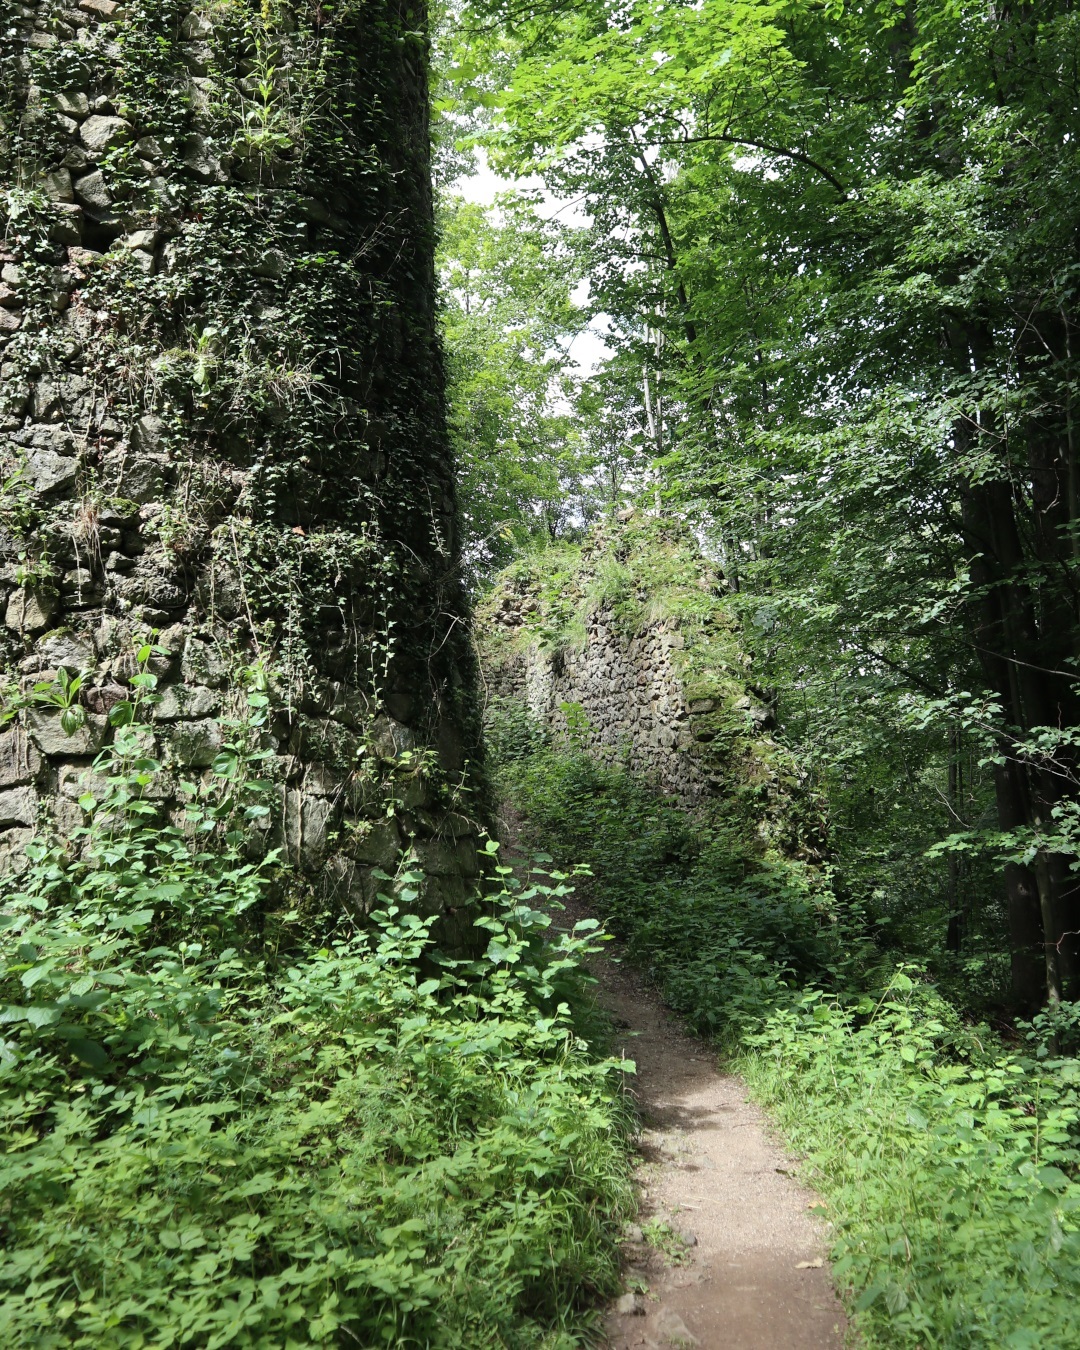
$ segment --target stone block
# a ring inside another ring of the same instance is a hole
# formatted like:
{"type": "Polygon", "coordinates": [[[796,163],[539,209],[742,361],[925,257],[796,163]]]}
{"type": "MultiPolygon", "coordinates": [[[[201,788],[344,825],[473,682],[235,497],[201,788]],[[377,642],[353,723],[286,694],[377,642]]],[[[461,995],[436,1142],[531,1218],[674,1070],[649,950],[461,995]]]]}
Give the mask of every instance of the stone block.
{"type": "Polygon", "coordinates": [[[369,740],[372,747],[381,758],[391,760],[416,748],[416,742],[412,729],[384,714],[374,719],[370,727],[369,740]]]}
{"type": "Polygon", "coordinates": [[[31,709],[27,714],[29,733],[35,744],[43,755],[51,757],[87,757],[96,753],[104,743],[107,727],[106,717],[92,714],[86,717],[83,725],[69,735],[61,726],[61,709],[31,709]]]}
{"type": "Polygon", "coordinates": [[[49,802],[48,809],[56,832],[63,838],[70,838],[76,830],[83,828],[87,822],[87,817],[77,801],[61,796],[53,799],[49,802]]]}
{"type": "Polygon", "coordinates": [[[210,37],[213,32],[213,25],[210,19],[206,14],[193,11],[186,16],[181,27],[181,32],[184,38],[191,40],[210,37]]]}
{"type": "Polygon", "coordinates": [[[354,830],[349,830],[348,854],[357,861],[392,872],[396,867],[402,844],[401,837],[395,822],[392,818],[386,817],[380,820],[359,822],[354,830]]]}
{"type": "MultiPolygon", "coordinates": [[[[129,434],[131,448],[140,455],[161,453],[163,447],[163,440],[166,427],[163,419],[154,414],[144,414],[135,421],[129,434]]],[[[150,234],[152,232],[144,231],[139,234],[150,234]]],[[[142,248],[143,244],[131,246],[142,248]]]]}
{"type": "Polygon", "coordinates": [[[332,719],[300,716],[294,726],[290,740],[289,750],[306,761],[338,766],[343,771],[351,771],[355,765],[359,743],[357,737],[345,727],[332,719]]]}
{"type": "Polygon", "coordinates": [[[346,775],[340,768],[320,762],[308,764],[304,777],[304,793],[315,796],[335,796],[342,792],[346,784],[346,775]]]}
{"type": "Polygon", "coordinates": [[[26,846],[33,839],[35,831],[31,828],[19,827],[0,833],[0,876],[10,877],[17,876],[24,872],[30,864],[25,852],[26,846]]]}
{"type": "Polygon", "coordinates": [[[79,130],[80,140],[89,154],[94,157],[99,157],[112,147],[130,142],[132,135],[131,125],[124,119],[117,116],[105,116],[94,114],[84,120],[79,130]]]}
{"type": "Polygon", "coordinates": [[[305,796],[299,789],[286,789],[283,795],[283,829],[284,841],[289,859],[306,871],[316,870],[323,863],[327,850],[329,829],[335,818],[334,805],[326,798],[305,796]]]}
{"type": "Polygon", "coordinates": [[[77,179],[74,184],[74,193],[79,203],[93,211],[106,211],[112,204],[112,197],[108,190],[103,174],[97,169],[77,179]]]}
{"type": "Polygon", "coordinates": [[[35,782],[41,770],[43,761],[37,747],[30,741],[22,727],[14,727],[0,735],[0,789],[35,782]]]}
{"type": "Polygon", "coordinates": [[[476,827],[470,819],[461,813],[451,812],[443,818],[443,827],[455,841],[476,834],[476,827]]]}
{"type": "MultiPolygon", "coordinates": [[[[158,230],[142,229],[133,232],[122,238],[119,242],[124,249],[131,250],[137,250],[151,252],[156,248],[160,236],[158,230]]],[[[158,425],[162,425],[160,418],[153,418],[158,425]]]]}
{"type": "Polygon", "coordinates": [[[287,264],[286,255],[279,250],[271,249],[260,256],[253,266],[252,271],[256,276],[273,280],[279,280],[284,276],[287,264]]]}
{"type": "Polygon", "coordinates": [[[378,883],[367,870],[360,867],[350,859],[340,854],[335,854],[326,861],[320,879],[320,889],[327,898],[346,911],[359,915],[369,912],[377,892],[378,883]]]}
{"type": "Polygon", "coordinates": [[[428,875],[440,877],[454,876],[459,874],[459,861],[455,847],[440,840],[429,840],[414,843],[409,853],[408,861],[410,866],[416,866],[428,875]]]}
{"type": "Polygon", "coordinates": [[[39,643],[37,649],[40,655],[50,668],[63,669],[72,674],[93,668],[95,661],[95,655],[91,640],[87,635],[64,631],[46,634],[39,643]]]}
{"type": "Polygon", "coordinates": [[[78,245],[82,237],[83,219],[82,209],[77,203],[54,203],[49,228],[49,236],[52,241],[66,245],[78,245]]]}
{"type": "Polygon", "coordinates": [[[207,718],[220,710],[222,699],[221,693],[201,685],[178,684],[166,686],[160,690],[160,700],[154,709],[154,719],[160,721],[170,721],[207,718]]]}
{"type": "Polygon", "coordinates": [[[70,118],[79,119],[85,118],[89,113],[89,102],[87,94],[81,90],[70,90],[58,93],[54,99],[55,105],[59,111],[70,118]]]}
{"type": "Polygon", "coordinates": [[[53,590],[42,587],[24,586],[15,590],[8,599],[5,620],[8,627],[24,634],[36,634],[48,628],[58,609],[59,601],[57,593],[53,590]]]}
{"type": "Polygon", "coordinates": [[[94,773],[90,764],[70,764],[65,764],[59,769],[57,779],[57,790],[59,795],[75,802],[88,792],[100,799],[107,787],[107,778],[103,775],[94,773]]]}
{"type": "Polygon", "coordinates": [[[191,636],[184,645],[181,663],[181,673],[185,681],[216,687],[220,687],[227,682],[229,674],[229,665],[223,653],[215,644],[191,636]]]}
{"type": "Polygon", "coordinates": [[[221,158],[214,153],[205,137],[198,135],[193,135],[185,143],[183,153],[183,162],[186,169],[199,181],[206,184],[221,184],[228,181],[228,173],[221,158]]]}
{"type": "Polygon", "coordinates": [[[170,757],[178,765],[189,768],[209,768],[223,745],[222,729],[215,721],[208,719],[199,721],[179,722],[170,732],[167,742],[170,757]]]}
{"type": "Polygon", "coordinates": [[[164,475],[162,465],[153,459],[118,452],[106,456],[106,470],[115,489],[115,495],[128,501],[142,505],[161,500],[164,493],[164,475]]]}
{"type": "Polygon", "coordinates": [[[86,172],[92,167],[92,162],[84,147],[79,142],[74,142],[69,145],[61,162],[63,166],[76,175],[86,172]]]}
{"type": "Polygon", "coordinates": [[[37,818],[38,800],[37,794],[32,788],[19,786],[0,790],[0,828],[9,828],[15,826],[33,826],[37,818]]]}
{"type": "Polygon", "coordinates": [[[303,795],[301,804],[299,860],[302,867],[307,870],[314,870],[323,862],[327,850],[329,830],[335,815],[334,806],[328,798],[303,795]]]}
{"type": "Polygon", "coordinates": [[[77,479],[78,463],[74,457],[59,454],[55,451],[47,448],[38,448],[30,452],[21,473],[35,493],[43,496],[62,493],[73,487],[77,479]]]}
{"type": "Polygon", "coordinates": [[[71,174],[67,168],[62,167],[42,174],[40,181],[41,187],[47,197],[53,202],[72,203],[74,199],[71,174]]]}
{"type": "Polygon", "coordinates": [[[34,385],[31,401],[31,414],[36,421],[58,421],[62,411],[58,386],[56,381],[49,379],[41,379],[34,385]]]}
{"type": "Polygon", "coordinates": [[[459,839],[454,848],[457,873],[465,878],[474,878],[479,875],[480,869],[478,851],[475,838],[469,837],[459,839]]]}
{"type": "Polygon", "coordinates": [[[431,788],[427,779],[420,772],[415,772],[403,778],[396,779],[394,786],[394,792],[397,799],[405,810],[412,810],[423,807],[431,801],[431,788]]]}

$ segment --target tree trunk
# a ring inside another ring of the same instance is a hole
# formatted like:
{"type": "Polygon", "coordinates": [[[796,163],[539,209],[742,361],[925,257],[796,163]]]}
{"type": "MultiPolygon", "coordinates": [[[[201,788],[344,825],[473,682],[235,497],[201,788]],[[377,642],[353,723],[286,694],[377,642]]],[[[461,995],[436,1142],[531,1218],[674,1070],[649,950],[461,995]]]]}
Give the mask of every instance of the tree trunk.
{"type": "MultiPolygon", "coordinates": [[[[1036,756],[1027,743],[1035,728],[1072,727],[1076,717],[1074,682],[1063,665],[1077,634],[1062,553],[1072,549],[1066,534],[1069,467],[1062,459],[1060,442],[1048,450],[1045,428],[1036,420],[1026,429],[1032,487],[1030,505],[1011,472],[1004,430],[982,412],[974,412],[957,431],[957,448],[961,454],[978,441],[1001,457],[999,477],[965,478],[961,483],[962,522],[973,590],[971,637],[985,675],[1005,714],[1000,741],[1003,761],[996,774],[1000,828],[1025,832],[1037,848],[1030,868],[1010,863],[1005,872],[1013,950],[1014,994],[1024,1006],[1032,1000],[1033,905],[1037,897],[1046,998],[1076,997],[1080,967],[1077,932],[1080,928],[1077,881],[1065,856],[1039,844],[1054,828],[1054,808],[1077,791],[1076,775],[1066,756],[1053,752],[1036,756]]],[[[976,331],[969,338],[967,352],[978,370],[984,369],[989,345],[984,332],[976,331]]]]}

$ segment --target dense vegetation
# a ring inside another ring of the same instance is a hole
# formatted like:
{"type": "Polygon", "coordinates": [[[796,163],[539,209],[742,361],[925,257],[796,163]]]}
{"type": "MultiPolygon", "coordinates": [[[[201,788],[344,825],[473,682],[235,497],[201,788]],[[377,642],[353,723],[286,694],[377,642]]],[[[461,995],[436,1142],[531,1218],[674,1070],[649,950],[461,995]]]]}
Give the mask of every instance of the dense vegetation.
{"type": "MultiPolygon", "coordinates": [[[[513,734],[499,779],[544,844],[593,868],[592,895],[676,1010],[726,1048],[809,1161],[837,1234],[836,1271],[868,1342],[885,1346],[1075,1345],[1077,1130],[1077,659],[1080,654],[1075,346],[1080,114],[1076,13],[1063,3],[770,4],[469,1],[444,44],[448,113],[460,152],[471,139],[520,189],[475,229],[512,219],[577,221],[544,245],[579,300],[563,345],[586,317],[603,315],[610,355],[586,383],[620,391],[604,408],[619,427],[629,472],[614,486],[583,459],[585,489],[555,533],[573,542],[596,515],[629,504],[688,522],[722,574],[756,681],[770,690],[779,741],[808,769],[826,817],[828,865],[815,873],[755,850],[751,834],[687,819],[623,774],[513,734]]],[[[511,514],[524,534],[535,506],[523,498],[511,514]]]]}
{"type": "MultiPolygon", "coordinates": [[[[1022,1011],[1075,995],[1076,843],[1077,472],[1074,437],[1078,118],[1076,14],[1053,0],[1002,8],[971,0],[893,5],[694,3],[505,4],[477,0],[464,9],[447,57],[449,87],[457,92],[456,133],[470,129],[506,173],[538,176],[549,198],[530,188],[518,209],[549,216],[569,201],[585,224],[551,236],[551,256],[574,258],[610,328],[611,358],[599,378],[621,377],[624,442],[652,463],[628,483],[695,521],[738,597],[759,670],[776,686],[784,735],[814,761],[830,799],[842,893],[889,925],[897,945],[967,975],[969,984],[1022,1011]]],[[[594,501],[604,502],[606,485],[593,474],[594,501]]]]}
{"type": "Polygon", "coordinates": [[[2,1007],[0,1338],[6,1346],[295,1346],[567,1347],[578,1343],[596,1296],[617,1288],[617,1224],[630,1203],[618,1065],[599,1056],[575,1033],[572,1009],[584,1007],[581,956],[596,945],[589,924],[547,942],[551,911],[567,888],[561,877],[498,870],[480,923],[489,941],[480,959],[448,961],[433,948],[430,919],[410,911],[420,876],[397,875],[394,896],[363,930],[339,913],[320,912],[278,858],[249,859],[244,826],[268,813],[257,734],[268,700],[258,691],[203,788],[188,783],[182,819],[164,825],[157,810],[163,766],[147,754],[154,676],[145,671],[138,702],[115,705],[116,741],[99,756],[74,848],[42,838],[0,921],[0,1000],[2,1007]]]}
{"type": "MultiPolygon", "coordinates": [[[[479,596],[500,567],[538,553],[556,594],[586,530],[629,504],[692,529],[724,594],[725,633],[742,648],[821,829],[820,851],[799,858],[732,792],[723,811],[691,816],[573,742],[557,746],[514,704],[492,710],[491,777],[557,869],[522,877],[489,850],[477,956],[438,950],[418,874],[400,860],[369,916],[332,904],[265,842],[277,789],[261,775],[276,680],[239,680],[245,716],[221,721],[222,749],[183,782],[154,753],[152,637],[107,713],[109,744],[79,765],[81,825],[68,840],[43,827],[0,906],[0,1337],[10,1346],[370,1346],[566,1350],[594,1338],[598,1306],[619,1287],[618,1229],[633,1207],[621,1065],[606,1058],[585,969],[596,926],[552,927],[571,864],[589,865],[589,896],[680,1017],[732,1059],[805,1157],[833,1225],[836,1275],[870,1347],[1080,1346],[1080,778],[1076,759],[1080,490],[1074,424],[1080,113],[1078,17],[1059,0],[993,7],[982,0],[846,6],[839,0],[467,0],[441,23],[435,94],[443,332],[466,549],[410,581],[418,598],[386,630],[435,614],[464,648],[455,597],[463,574],[479,596]],[[519,185],[490,210],[454,197],[477,146],[519,185]],[[610,355],[591,373],[574,366],[574,342],[603,314],[610,355]]],[[[255,608],[279,666],[294,626],[333,611],[364,546],[362,506],[393,508],[391,584],[411,574],[409,531],[455,534],[456,504],[379,479],[384,429],[369,409],[314,401],[308,380],[263,387],[220,344],[247,351],[265,312],[233,303],[241,263],[201,249],[228,216],[217,178],[202,185],[182,255],[215,323],[185,336],[182,400],[202,418],[218,408],[245,455],[263,433],[290,473],[252,479],[250,511],[276,520],[255,608]],[[281,578],[316,537],[288,512],[333,488],[345,523],[318,574],[330,602],[305,605],[281,578]]],[[[423,266],[394,242],[367,161],[316,108],[278,125],[271,48],[243,66],[249,101],[229,111],[187,77],[234,43],[227,4],[199,11],[206,52],[180,50],[183,5],[148,49],[117,44],[133,107],[156,96],[165,60],[177,117],[229,127],[229,160],[257,164],[234,253],[249,270],[274,241],[313,242],[265,205],[294,170],[340,173],[373,215],[344,254],[316,252],[297,274],[324,276],[316,307],[266,310],[267,352],[305,328],[323,360],[327,325],[352,324],[329,375],[361,357],[368,313],[387,319],[376,384],[443,466],[442,398],[423,266]],[[396,322],[389,294],[352,276],[370,253],[423,315],[419,328],[396,322]]],[[[147,306],[175,298],[167,275],[91,260],[85,296],[123,337],[132,391],[153,364],[147,306]]],[[[35,267],[3,270],[10,372],[39,376],[54,333],[52,242],[34,225],[35,267]]],[[[86,724],[78,665],[47,669],[32,657],[4,693],[0,728],[46,705],[73,734],[86,724]]],[[[77,32],[35,30],[36,98],[63,95],[77,32]]],[[[410,750],[371,742],[383,787],[410,776],[410,750]]],[[[295,32],[292,6],[275,2],[244,18],[252,32],[295,32]]],[[[416,652],[408,677],[427,684],[445,642],[416,652]]],[[[123,189],[141,200],[133,148],[116,147],[123,189]]],[[[616,605],[625,577],[607,573],[592,601],[616,605]]],[[[394,59],[421,71],[413,29],[394,59]]],[[[371,106],[393,122],[391,77],[371,106]]],[[[378,188],[389,201],[404,179],[388,166],[378,188]]]]}
{"type": "Polygon", "coordinates": [[[716,1040],[802,1153],[833,1228],[834,1271],[865,1344],[876,1347],[1027,1347],[1077,1344],[1073,1312],[1080,1285],[1080,1064],[1050,1051],[1053,1023],[1041,1016],[1008,1044],[986,1025],[972,1024],[913,965],[897,965],[849,918],[813,870],[755,848],[750,835],[697,822],[640,782],[585,755],[552,749],[516,708],[505,706],[493,717],[494,740],[504,756],[499,783],[535,833],[567,857],[583,858],[591,868],[590,896],[671,1006],[702,1035],[716,1040]]]}

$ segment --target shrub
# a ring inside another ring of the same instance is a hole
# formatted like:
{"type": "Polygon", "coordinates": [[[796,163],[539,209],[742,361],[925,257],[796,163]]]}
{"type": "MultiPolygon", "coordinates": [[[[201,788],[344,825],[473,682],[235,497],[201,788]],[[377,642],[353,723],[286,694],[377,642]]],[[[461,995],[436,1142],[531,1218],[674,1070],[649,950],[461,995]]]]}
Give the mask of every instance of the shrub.
{"type": "MultiPolygon", "coordinates": [[[[434,921],[387,905],[368,932],[346,926],[313,942],[275,900],[289,885],[272,858],[251,863],[237,819],[258,819],[259,790],[241,751],[216,765],[212,792],[191,787],[186,821],[169,826],[154,801],[160,766],[141,751],[146,736],[135,719],[94,765],[100,788],[82,799],[89,820],[77,854],[43,842],[0,918],[0,1192],[0,1342],[10,1347],[299,1347],[303,1346],[570,1347],[586,1333],[596,1298],[617,1286],[617,1227],[630,1202],[619,1067],[579,1039],[572,1003],[583,998],[582,957],[596,945],[588,925],[549,941],[547,908],[567,892],[562,874],[519,879],[507,867],[483,917],[490,944],[479,961],[440,964],[429,935],[434,921]]],[[[406,873],[401,905],[417,897],[406,873]]]]}

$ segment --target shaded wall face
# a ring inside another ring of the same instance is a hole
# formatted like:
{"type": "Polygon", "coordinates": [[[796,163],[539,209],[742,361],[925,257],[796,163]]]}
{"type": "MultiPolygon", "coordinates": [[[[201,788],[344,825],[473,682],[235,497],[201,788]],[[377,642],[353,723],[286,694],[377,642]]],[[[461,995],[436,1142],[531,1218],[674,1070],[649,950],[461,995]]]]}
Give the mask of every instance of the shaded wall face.
{"type": "Polygon", "coordinates": [[[694,683],[710,688],[693,688],[688,679],[686,637],[675,622],[661,619],[628,625],[610,608],[601,605],[588,612],[581,638],[553,649],[531,634],[540,611],[533,583],[507,583],[485,607],[487,630],[481,629],[485,690],[489,698],[522,702],[558,745],[575,745],[643,777],[690,807],[732,791],[733,785],[754,775],[768,710],[725,676],[694,683]]]}
{"type": "MultiPolygon", "coordinates": [[[[637,773],[689,804],[698,802],[710,788],[708,770],[691,752],[695,747],[695,725],[672,655],[682,644],[681,635],[660,623],[631,635],[622,633],[609,615],[601,611],[589,617],[586,642],[579,648],[552,653],[532,644],[501,666],[486,673],[494,696],[521,700],[558,741],[576,743],[637,773]]],[[[505,613],[513,628],[514,610],[505,613]]]]}
{"type": "Polygon", "coordinates": [[[253,679],[266,680],[280,705],[271,740],[281,797],[277,832],[297,861],[355,906],[371,902],[371,867],[392,867],[398,846],[413,841],[431,907],[460,904],[476,862],[472,827],[451,798],[475,745],[470,662],[458,582],[456,510],[435,330],[423,7],[346,2],[327,14],[317,5],[159,0],[71,0],[10,9],[0,68],[0,174],[4,228],[0,248],[0,447],[4,485],[0,509],[0,655],[16,717],[1,747],[0,852],[16,850],[35,826],[41,798],[65,829],[79,813],[65,787],[107,734],[107,711],[128,687],[137,640],[158,631],[158,750],[178,769],[206,769],[223,741],[221,722],[253,679]],[[72,738],[26,692],[64,670],[84,672],[85,728],[72,738]],[[391,778],[410,782],[387,817],[391,778]]]}

